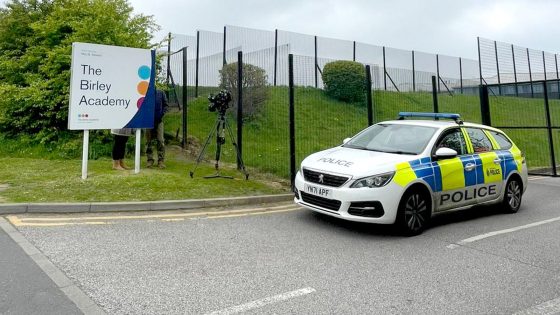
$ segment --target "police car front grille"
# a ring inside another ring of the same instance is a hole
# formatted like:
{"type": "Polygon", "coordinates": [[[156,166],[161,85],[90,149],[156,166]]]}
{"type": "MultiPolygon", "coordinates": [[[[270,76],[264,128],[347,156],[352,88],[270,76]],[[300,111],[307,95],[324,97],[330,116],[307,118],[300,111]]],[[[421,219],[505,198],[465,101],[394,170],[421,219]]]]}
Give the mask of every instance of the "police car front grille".
{"type": "Polygon", "coordinates": [[[338,211],[341,205],[341,201],[324,198],[317,196],[305,193],[301,191],[300,190],[300,194],[301,196],[303,201],[306,203],[317,206],[327,209],[331,210],[338,211]]]}
{"type": "Polygon", "coordinates": [[[332,187],[339,187],[343,185],[349,179],[348,177],[340,176],[329,174],[318,172],[303,168],[303,174],[306,181],[332,187]],[[320,178],[322,174],[323,181],[321,183],[320,178]]]}

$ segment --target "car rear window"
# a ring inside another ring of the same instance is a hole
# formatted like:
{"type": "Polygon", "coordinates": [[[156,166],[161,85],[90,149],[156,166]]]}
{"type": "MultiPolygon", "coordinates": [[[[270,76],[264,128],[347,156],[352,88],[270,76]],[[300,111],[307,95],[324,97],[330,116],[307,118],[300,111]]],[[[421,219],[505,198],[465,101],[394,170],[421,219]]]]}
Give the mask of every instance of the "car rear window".
{"type": "Polygon", "coordinates": [[[498,132],[493,131],[489,131],[489,132],[494,138],[500,147],[500,149],[506,150],[511,148],[513,145],[509,139],[503,134],[498,132]]]}
{"type": "Polygon", "coordinates": [[[466,128],[466,130],[471,141],[473,148],[474,152],[477,153],[492,151],[493,149],[491,142],[483,131],[483,130],[476,128],[466,128]]]}

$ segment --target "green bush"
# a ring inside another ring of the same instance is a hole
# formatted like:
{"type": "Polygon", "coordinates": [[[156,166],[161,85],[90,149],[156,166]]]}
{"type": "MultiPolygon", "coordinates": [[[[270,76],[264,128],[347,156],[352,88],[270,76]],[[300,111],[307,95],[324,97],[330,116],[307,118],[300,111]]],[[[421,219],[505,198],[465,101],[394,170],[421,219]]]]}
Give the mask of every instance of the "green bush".
{"type": "Polygon", "coordinates": [[[358,62],[348,61],[336,61],[325,64],[322,76],[325,91],[329,96],[341,101],[348,102],[359,102],[363,100],[365,95],[365,82],[366,78],[365,73],[364,66],[358,62]]]}
{"type": "MultiPolygon", "coordinates": [[[[243,120],[251,120],[259,113],[268,96],[267,79],[265,70],[257,66],[249,64],[243,64],[242,70],[243,72],[243,80],[242,84],[243,92],[243,120]]],[[[232,105],[232,111],[235,117],[237,117],[238,80],[237,63],[232,63],[224,66],[220,72],[220,88],[229,90],[231,92],[233,100],[232,105]]]]}

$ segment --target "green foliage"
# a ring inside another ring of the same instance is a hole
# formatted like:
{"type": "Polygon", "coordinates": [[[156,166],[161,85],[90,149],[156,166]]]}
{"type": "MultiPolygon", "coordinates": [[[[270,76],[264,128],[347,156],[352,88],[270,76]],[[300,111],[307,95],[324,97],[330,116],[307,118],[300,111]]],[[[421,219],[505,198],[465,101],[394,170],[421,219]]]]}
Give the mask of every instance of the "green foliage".
{"type": "Polygon", "coordinates": [[[133,9],[126,0],[10,0],[0,11],[0,89],[3,96],[0,100],[0,130],[11,136],[27,134],[36,141],[43,143],[53,143],[68,137],[67,125],[69,94],[71,54],[72,42],[83,42],[142,48],[148,48],[152,32],[158,29],[151,16],[133,15],[133,9]]]}
{"type": "Polygon", "coordinates": [[[361,102],[365,97],[365,79],[366,81],[365,71],[363,65],[357,62],[349,61],[335,61],[326,64],[323,70],[322,78],[324,85],[325,92],[330,96],[338,100],[346,102],[361,102]]]}
{"type": "MultiPolygon", "coordinates": [[[[268,96],[267,79],[265,70],[257,66],[245,63],[242,67],[243,75],[243,80],[242,84],[243,92],[243,120],[249,120],[254,119],[256,115],[261,112],[262,107],[268,96]]],[[[237,116],[237,110],[238,106],[237,102],[238,94],[238,67],[237,63],[233,63],[224,66],[220,72],[220,88],[229,90],[231,92],[233,100],[232,105],[232,111],[235,117],[237,116]]]]}

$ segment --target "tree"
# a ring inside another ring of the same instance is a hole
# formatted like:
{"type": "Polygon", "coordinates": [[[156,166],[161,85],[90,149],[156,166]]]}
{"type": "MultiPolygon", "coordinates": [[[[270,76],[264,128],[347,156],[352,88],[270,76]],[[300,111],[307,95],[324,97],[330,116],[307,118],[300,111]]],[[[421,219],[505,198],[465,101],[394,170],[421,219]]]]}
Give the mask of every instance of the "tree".
{"type": "Polygon", "coordinates": [[[67,128],[70,77],[71,49],[73,42],[84,42],[141,48],[148,48],[154,31],[159,29],[151,16],[135,15],[127,0],[11,0],[0,11],[0,83],[0,130],[10,135],[27,134],[36,140],[43,142],[57,141],[67,128]]]}
{"type": "MultiPolygon", "coordinates": [[[[249,120],[255,117],[260,111],[268,96],[267,79],[265,70],[257,66],[245,63],[242,65],[243,79],[242,85],[243,93],[243,119],[249,120]]],[[[231,63],[224,66],[220,72],[220,87],[228,90],[232,93],[233,102],[232,111],[235,117],[237,116],[238,83],[238,63],[231,63]]]]}

